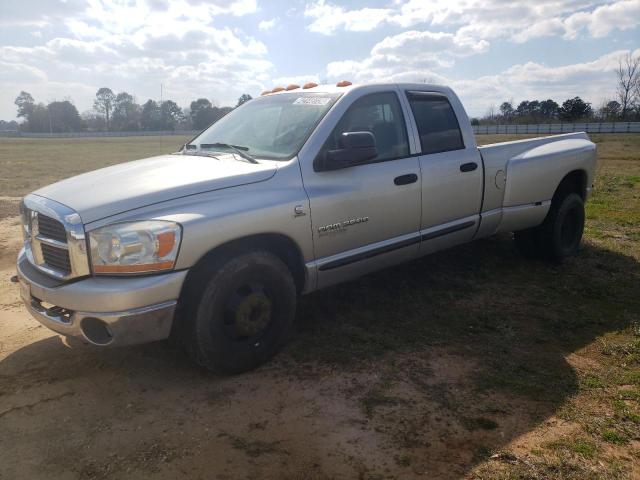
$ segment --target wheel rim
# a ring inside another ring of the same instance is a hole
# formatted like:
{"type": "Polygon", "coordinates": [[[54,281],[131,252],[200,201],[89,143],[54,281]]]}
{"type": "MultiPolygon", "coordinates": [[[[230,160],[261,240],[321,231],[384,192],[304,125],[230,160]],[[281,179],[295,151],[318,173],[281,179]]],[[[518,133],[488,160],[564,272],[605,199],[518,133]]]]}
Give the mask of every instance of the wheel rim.
{"type": "Polygon", "coordinates": [[[259,344],[260,339],[268,330],[272,322],[273,303],[265,286],[257,282],[242,284],[231,294],[225,306],[225,332],[230,339],[240,342],[252,342],[259,344]]]}
{"type": "Polygon", "coordinates": [[[577,209],[571,209],[566,214],[563,220],[561,228],[561,238],[563,250],[567,251],[575,248],[579,235],[580,226],[579,215],[577,209]]]}

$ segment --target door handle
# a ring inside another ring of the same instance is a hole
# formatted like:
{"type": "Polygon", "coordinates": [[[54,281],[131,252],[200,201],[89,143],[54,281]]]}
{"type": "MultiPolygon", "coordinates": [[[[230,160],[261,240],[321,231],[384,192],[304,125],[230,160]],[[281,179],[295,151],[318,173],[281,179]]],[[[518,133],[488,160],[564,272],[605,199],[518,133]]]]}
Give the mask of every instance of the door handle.
{"type": "Polygon", "coordinates": [[[478,164],[474,162],[471,162],[467,163],[460,165],[460,171],[463,172],[470,172],[476,170],[478,166],[478,164]]]}
{"type": "Polygon", "coordinates": [[[407,185],[416,182],[418,178],[417,174],[407,174],[399,176],[394,179],[394,184],[397,185],[407,185]]]}

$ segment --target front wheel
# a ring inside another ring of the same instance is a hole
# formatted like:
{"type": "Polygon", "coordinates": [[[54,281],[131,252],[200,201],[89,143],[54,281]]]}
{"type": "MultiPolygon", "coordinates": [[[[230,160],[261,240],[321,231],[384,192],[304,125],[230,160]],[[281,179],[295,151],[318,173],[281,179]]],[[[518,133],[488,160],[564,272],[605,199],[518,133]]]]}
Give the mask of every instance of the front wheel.
{"type": "Polygon", "coordinates": [[[229,373],[241,373],[255,368],[265,362],[281,349],[288,337],[294,320],[296,305],[296,287],[289,269],[279,258],[269,252],[249,252],[232,258],[221,265],[210,274],[197,305],[189,320],[189,334],[187,339],[187,348],[194,361],[211,370],[229,373]]]}
{"type": "Polygon", "coordinates": [[[556,201],[554,200],[544,221],[540,226],[530,229],[514,233],[514,240],[519,251],[529,258],[540,258],[554,261],[560,263],[566,258],[578,254],[584,229],[585,215],[584,202],[581,196],[575,193],[571,193],[556,201]]]}

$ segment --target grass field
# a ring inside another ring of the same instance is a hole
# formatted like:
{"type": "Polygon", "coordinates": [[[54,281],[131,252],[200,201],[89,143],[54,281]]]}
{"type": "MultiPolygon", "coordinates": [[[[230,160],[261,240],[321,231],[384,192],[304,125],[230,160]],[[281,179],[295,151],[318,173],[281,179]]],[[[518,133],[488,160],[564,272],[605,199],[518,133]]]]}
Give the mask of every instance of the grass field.
{"type": "Polygon", "coordinates": [[[0,196],[17,197],[58,180],[113,164],[177,151],[189,138],[180,136],[150,137],[82,138],[39,139],[27,138],[0,138],[0,170],[3,174],[0,178],[0,196]]]}
{"type": "MultiPolygon", "coordinates": [[[[594,194],[587,204],[587,223],[582,254],[560,266],[524,260],[514,252],[509,235],[483,240],[302,297],[297,316],[297,333],[284,353],[250,379],[268,382],[269,390],[307,391],[315,408],[278,423],[288,409],[295,413],[298,403],[283,405],[269,421],[239,433],[218,435],[236,451],[244,452],[256,468],[267,468],[278,455],[291,464],[304,453],[304,441],[287,445],[299,427],[304,439],[312,427],[304,422],[307,414],[317,422],[327,421],[326,442],[347,429],[346,450],[356,437],[363,442],[347,457],[322,458],[304,474],[285,478],[332,478],[309,472],[332,470],[328,465],[344,462],[363,479],[402,478],[541,479],[640,479],[640,135],[591,135],[597,143],[599,163],[594,194]],[[331,422],[343,403],[358,407],[346,424],[331,422]],[[384,452],[392,463],[381,468],[371,452],[384,452]]],[[[184,138],[146,138],[57,140],[0,139],[0,195],[13,198],[58,179],[109,164],[175,150],[184,138]]],[[[173,410],[199,381],[183,373],[176,403],[158,406],[157,423],[169,422],[183,411],[173,410]]],[[[234,398],[246,410],[261,410],[262,391],[257,387],[244,399],[234,398]]],[[[118,376],[109,369],[119,361],[102,354],[100,367],[94,374],[112,380],[118,376]]],[[[180,415],[180,428],[197,428],[205,407],[193,402],[194,420],[180,415]]],[[[138,367],[152,360],[138,349],[124,355],[138,367]]],[[[150,354],[159,370],[175,373],[175,367],[159,354],[150,354]]],[[[127,366],[127,375],[134,375],[126,389],[148,384],[127,366]]],[[[527,136],[478,136],[482,144],[527,136]]],[[[245,392],[252,380],[238,379],[233,388],[245,392]]],[[[24,377],[15,377],[20,387],[36,374],[27,369],[24,377]]],[[[219,404],[209,400],[216,409],[234,409],[231,402],[219,404]]],[[[205,439],[193,432],[193,441],[204,449],[205,439]]],[[[176,392],[167,379],[158,389],[176,392]]],[[[91,469],[107,468],[92,458],[91,469]]],[[[194,468],[200,456],[183,464],[194,468]]],[[[19,353],[7,363],[19,364],[19,353]]],[[[136,426],[137,416],[126,420],[136,426]]],[[[83,429],[76,423],[76,436],[83,429]]]]}

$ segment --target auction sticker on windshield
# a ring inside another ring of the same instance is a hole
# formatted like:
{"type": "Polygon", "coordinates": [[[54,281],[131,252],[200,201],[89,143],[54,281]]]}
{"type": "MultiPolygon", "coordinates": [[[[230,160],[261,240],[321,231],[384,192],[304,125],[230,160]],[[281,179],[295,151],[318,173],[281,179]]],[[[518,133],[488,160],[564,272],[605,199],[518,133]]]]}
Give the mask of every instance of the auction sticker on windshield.
{"type": "Polygon", "coordinates": [[[295,105],[312,105],[323,106],[328,104],[332,99],[329,97],[299,97],[292,103],[295,105]]]}

